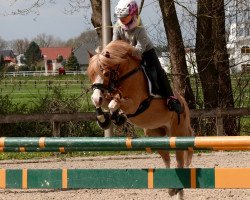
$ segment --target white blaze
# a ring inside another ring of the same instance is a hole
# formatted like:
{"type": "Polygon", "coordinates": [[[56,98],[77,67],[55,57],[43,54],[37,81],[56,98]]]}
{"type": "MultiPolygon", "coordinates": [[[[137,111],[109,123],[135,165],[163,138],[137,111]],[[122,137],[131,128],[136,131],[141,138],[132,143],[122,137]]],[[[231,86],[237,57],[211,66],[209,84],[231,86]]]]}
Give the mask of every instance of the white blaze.
{"type": "MultiPolygon", "coordinates": [[[[104,99],[102,92],[100,89],[94,89],[93,93],[91,97],[91,99],[93,103],[95,106],[96,107],[101,107],[102,104],[104,99]]],[[[93,84],[99,84],[97,83],[102,84],[103,82],[103,80],[98,74],[95,81],[93,84]]]]}

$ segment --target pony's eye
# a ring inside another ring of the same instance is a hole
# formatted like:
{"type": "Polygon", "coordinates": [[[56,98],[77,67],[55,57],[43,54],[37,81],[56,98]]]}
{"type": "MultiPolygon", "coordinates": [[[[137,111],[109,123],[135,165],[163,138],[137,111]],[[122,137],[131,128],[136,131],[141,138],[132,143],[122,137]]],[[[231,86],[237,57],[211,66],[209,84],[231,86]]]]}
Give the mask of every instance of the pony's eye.
{"type": "Polygon", "coordinates": [[[104,77],[109,77],[109,72],[105,72],[104,75],[104,77]]]}

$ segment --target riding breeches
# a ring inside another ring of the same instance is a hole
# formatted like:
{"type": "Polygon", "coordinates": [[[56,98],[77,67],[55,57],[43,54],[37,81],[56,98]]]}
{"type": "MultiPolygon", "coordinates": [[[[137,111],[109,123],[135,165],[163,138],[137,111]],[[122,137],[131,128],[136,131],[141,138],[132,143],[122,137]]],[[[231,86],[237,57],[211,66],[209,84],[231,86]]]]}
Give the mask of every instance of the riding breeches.
{"type": "Polygon", "coordinates": [[[145,69],[148,76],[152,83],[153,87],[153,91],[156,90],[157,90],[160,95],[165,98],[167,98],[174,95],[170,85],[168,78],[166,73],[162,67],[156,54],[155,49],[152,49],[148,51],[143,53],[143,63],[147,64],[146,65],[145,69]]]}

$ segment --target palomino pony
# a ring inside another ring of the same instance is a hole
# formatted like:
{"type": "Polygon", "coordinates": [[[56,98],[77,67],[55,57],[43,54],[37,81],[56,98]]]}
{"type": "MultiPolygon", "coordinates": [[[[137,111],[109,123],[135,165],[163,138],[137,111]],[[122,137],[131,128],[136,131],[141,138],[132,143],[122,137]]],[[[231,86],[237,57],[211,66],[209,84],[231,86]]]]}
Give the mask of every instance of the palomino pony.
{"type": "MultiPolygon", "coordinates": [[[[131,123],[139,127],[143,128],[146,136],[155,137],[162,137],[167,136],[171,137],[194,136],[190,124],[190,113],[185,99],[177,93],[175,93],[183,108],[183,112],[179,115],[176,113],[169,110],[166,105],[166,100],[162,98],[152,98],[149,94],[149,89],[147,79],[143,71],[138,58],[132,56],[133,47],[125,42],[118,40],[110,43],[105,47],[101,53],[91,56],[88,69],[88,75],[92,83],[93,92],[92,96],[92,100],[100,115],[101,107],[107,106],[111,113],[111,116],[119,110],[123,112],[131,123]]],[[[177,167],[180,168],[186,167],[190,165],[192,157],[192,151],[178,151],[177,149],[176,153],[177,167]]],[[[168,169],[170,166],[170,158],[168,150],[160,150],[159,153],[168,169]]],[[[170,189],[169,192],[170,196],[177,194],[179,200],[183,198],[183,189],[170,189]]]]}

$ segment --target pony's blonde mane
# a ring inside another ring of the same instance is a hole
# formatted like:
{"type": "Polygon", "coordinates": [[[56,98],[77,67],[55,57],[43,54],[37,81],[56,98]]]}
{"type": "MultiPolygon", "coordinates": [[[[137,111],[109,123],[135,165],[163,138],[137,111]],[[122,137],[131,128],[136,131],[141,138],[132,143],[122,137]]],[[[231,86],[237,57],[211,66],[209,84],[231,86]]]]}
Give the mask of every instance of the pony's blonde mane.
{"type": "Polygon", "coordinates": [[[128,57],[132,57],[132,53],[133,47],[127,43],[121,40],[117,40],[109,43],[102,51],[102,52],[97,54],[91,58],[90,57],[89,66],[87,72],[91,81],[93,81],[96,75],[98,73],[101,77],[102,75],[100,69],[110,68],[118,66],[127,61],[128,57]]]}

